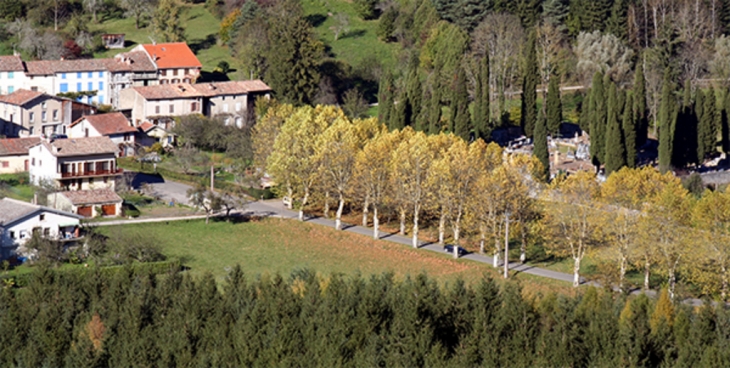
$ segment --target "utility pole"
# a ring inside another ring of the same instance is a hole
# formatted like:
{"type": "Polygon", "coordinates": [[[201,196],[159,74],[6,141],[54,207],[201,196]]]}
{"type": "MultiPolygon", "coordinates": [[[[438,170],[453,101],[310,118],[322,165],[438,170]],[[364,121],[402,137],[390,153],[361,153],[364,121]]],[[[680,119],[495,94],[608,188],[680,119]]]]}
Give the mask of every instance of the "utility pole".
{"type": "Polygon", "coordinates": [[[509,276],[509,219],[510,213],[508,210],[505,214],[505,245],[504,268],[504,277],[506,280],[509,276]]]}
{"type": "Polygon", "coordinates": [[[211,163],[210,172],[210,191],[213,192],[214,192],[214,167],[211,163]]]}

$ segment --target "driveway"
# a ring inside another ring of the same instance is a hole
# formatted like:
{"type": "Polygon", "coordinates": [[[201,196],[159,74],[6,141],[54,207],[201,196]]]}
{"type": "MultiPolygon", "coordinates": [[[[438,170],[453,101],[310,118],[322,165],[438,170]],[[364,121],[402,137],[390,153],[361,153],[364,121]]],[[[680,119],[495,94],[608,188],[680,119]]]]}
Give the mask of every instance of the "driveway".
{"type": "Polygon", "coordinates": [[[133,188],[136,190],[141,190],[145,194],[154,197],[159,197],[167,203],[172,201],[186,205],[190,205],[189,200],[186,192],[193,187],[189,185],[171,181],[166,181],[160,176],[141,173],[136,173],[132,183],[133,188]]]}

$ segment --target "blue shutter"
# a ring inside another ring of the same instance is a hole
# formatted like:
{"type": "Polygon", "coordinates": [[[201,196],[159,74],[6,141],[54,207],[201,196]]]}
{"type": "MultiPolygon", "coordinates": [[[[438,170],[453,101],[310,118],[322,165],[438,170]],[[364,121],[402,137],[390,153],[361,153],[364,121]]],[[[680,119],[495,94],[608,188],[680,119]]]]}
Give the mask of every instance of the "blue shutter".
{"type": "Polygon", "coordinates": [[[68,92],[68,84],[66,83],[61,83],[60,86],[60,92],[68,92]]]}

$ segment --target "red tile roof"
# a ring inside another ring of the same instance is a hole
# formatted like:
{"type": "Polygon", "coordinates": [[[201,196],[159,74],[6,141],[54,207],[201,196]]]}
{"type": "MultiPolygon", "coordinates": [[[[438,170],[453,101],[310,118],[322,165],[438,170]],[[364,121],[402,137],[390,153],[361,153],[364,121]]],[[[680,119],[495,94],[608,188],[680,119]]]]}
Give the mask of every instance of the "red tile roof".
{"type": "Polygon", "coordinates": [[[272,89],[261,80],[247,80],[245,81],[231,81],[221,82],[201,83],[195,84],[192,86],[202,94],[208,97],[224,95],[240,95],[259,92],[270,92],[272,89]]]}
{"type": "Polygon", "coordinates": [[[143,132],[147,132],[153,129],[157,126],[149,122],[145,121],[139,125],[139,127],[143,132]]]}
{"type": "Polygon", "coordinates": [[[145,50],[155,62],[159,68],[165,69],[170,68],[202,68],[202,65],[191,49],[183,42],[174,43],[148,44],[142,45],[145,50]]]}
{"type": "Polygon", "coordinates": [[[60,192],[59,194],[69,199],[73,205],[104,204],[113,203],[119,203],[124,200],[111,189],[96,189],[94,190],[88,190],[70,191],[60,192]]]}
{"type": "Polygon", "coordinates": [[[29,148],[34,146],[40,143],[40,137],[30,137],[28,138],[20,138],[0,139],[0,156],[27,155],[29,148]]]}
{"type": "Polygon", "coordinates": [[[109,137],[104,136],[100,137],[69,138],[65,139],[57,139],[51,142],[42,141],[42,143],[51,153],[57,157],[78,156],[101,154],[115,153],[118,151],[116,144],[113,143],[109,137]]]}
{"type": "Polygon", "coordinates": [[[188,83],[177,83],[173,84],[167,84],[147,86],[137,87],[131,87],[144,98],[148,100],[173,99],[182,98],[192,98],[201,97],[205,96],[202,94],[192,85],[188,83]]]}
{"type": "Polygon", "coordinates": [[[8,95],[0,96],[0,102],[4,102],[13,105],[22,106],[30,102],[35,99],[44,95],[44,93],[36,91],[32,91],[23,89],[19,89],[8,95]]]}
{"type": "Polygon", "coordinates": [[[0,56],[0,71],[24,71],[25,68],[21,59],[19,56],[14,56],[0,56]]]}
{"type": "Polygon", "coordinates": [[[88,121],[100,134],[106,136],[115,134],[130,133],[136,132],[136,128],[132,127],[126,117],[122,113],[117,112],[102,114],[85,116],[77,120],[71,124],[71,128],[84,120],[88,121]]]}
{"type": "Polygon", "coordinates": [[[156,68],[154,64],[146,53],[142,51],[132,51],[134,52],[121,53],[110,59],[103,59],[108,69],[113,72],[127,71],[148,72],[156,72],[156,68]]]}

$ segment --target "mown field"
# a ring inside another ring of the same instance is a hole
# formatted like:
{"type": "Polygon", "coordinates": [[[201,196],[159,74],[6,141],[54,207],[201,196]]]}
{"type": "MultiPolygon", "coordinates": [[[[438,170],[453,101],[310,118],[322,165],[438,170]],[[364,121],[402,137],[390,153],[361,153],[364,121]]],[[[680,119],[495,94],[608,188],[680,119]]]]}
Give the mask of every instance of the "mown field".
{"type": "MultiPolygon", "coordinates": [[[[449,255],[414,249],[382,240],[377,241],[365,236],[337,231],[323,226],[289,220],[266,219],[258,221],[233,223],[224,221],[212,221],[207,225],[201,220],[148,224],[139,224],[99,228],[102,232],[112,235],[115,231],[140,232],[156,238],[164,254],[170,257],[180,257],[193,276],[211,272],[220,283],[232,267],[239,263],[249,276],[280,273],[285,276],[298,269],[308,268],[324,275],[334,273],[370,275],[391,272],[400,279],[423,272],[445,284],[461,278],[470,283],[488,275],[498,279],[500,274],[490,266],[466,260],[452,260],[449,255]]],[[[567,283],[520,274],[514,278],[524,281],[525,292],[530,294],[552,291],[574,295],[576,291],[567,283]]]]}

